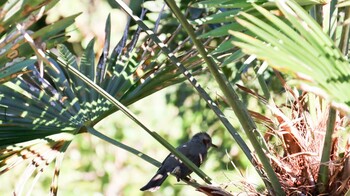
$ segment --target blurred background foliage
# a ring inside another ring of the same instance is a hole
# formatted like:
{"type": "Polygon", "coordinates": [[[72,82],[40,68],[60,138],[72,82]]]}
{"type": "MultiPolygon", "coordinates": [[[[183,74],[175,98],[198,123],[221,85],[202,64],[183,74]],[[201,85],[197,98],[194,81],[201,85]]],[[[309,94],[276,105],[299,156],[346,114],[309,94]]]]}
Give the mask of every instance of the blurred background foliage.
{"type": "MultiPolygon", "coordinates": [[[[172,144],[176,146],[186,141],[197,132],[206,131],[213,136],[213,142],[221,147],[217,150],[211,150],[207,161],[202,168],[208,175],[213,177],[216,182],[230,185],[235,191],[244,192],[245,190],[240,181],[252,183],[258,187],[263,185],[254,169],[250,166],[249,162],[236,145],[229,134],[222,126],[215,115],[200,98],[198,94],[194,93],[193,87],[186,83],[182,83],[156,93],[137,102],[130,107],[140,118],[172,144]]],[[[170,177],[157,193],[143,193],[138,190],[156,171],[155,167],[130,154],[88,134],[78,134],[68,149],[63,162],[59,182],[59,195],[176,195],[201,195],[192,188],[181,183],[177,183],[175,178],[170,177]]],[[[76,19],[74,24],[65,30],[70,37],[65,44],[79,57],[82,53],[84,48],[92,38],[96,38],[95,50],[98,56],[103,47],[105,21],[109,13],[111,14],[111,45],[115,45],[122,37],[127,18],[123,12],[115,8],[114,1],[104,0],[78,0],[74,1],[60,0],[34,28],[38,28],[77,13],[81,13],[76,19]]],[[[97,124],[96,129],[115,139],[133,147],[162,161],[169,152],[134,123],[118,111],[97,124]]],[[[198,77],[199,81],[217,102],[234,126],[239,129],[239,124],[231,110],[225,110],[226,105],[222,100],[221,95],[213,89],[218,89],[209,74],[198,77]]],[[[25,164],[21,164],[18,168],[5,173],[0,179],[2,194],[7,195],[11,194],[25,164]]],[[[46,195],[51,183],[53,168],[52,163],[39,180],[31,194],[35,195],[46,195]]],[[[155,22],[162,7],[162,1],[149,1],[144,5],[152,11],[146,15],[146,24],[153,28],[155,22]]],[[[164,37],[174,31],[178,25],[174,18],[168,19],[164,17],[160,24],[164,37]]],[[[243,62],[225,67],[225,74],[232,80],[241,80],[234,74],[243,62]]],[[[243,79],[246,84],[253,88],[256,84],[254,78],[254,71],[247,69],[243,79]]],[[[136,14],[140,13],[141,0],[133,0],[128,3],[136,14]]],[[[257,101],[243,97],[244,101],[252,108],[260,108],[257,101]]],[[[184,8],[190,1],[181,1],[184,8]]],[[[212,47],[216,45],[215,40],[212,47]]]]}

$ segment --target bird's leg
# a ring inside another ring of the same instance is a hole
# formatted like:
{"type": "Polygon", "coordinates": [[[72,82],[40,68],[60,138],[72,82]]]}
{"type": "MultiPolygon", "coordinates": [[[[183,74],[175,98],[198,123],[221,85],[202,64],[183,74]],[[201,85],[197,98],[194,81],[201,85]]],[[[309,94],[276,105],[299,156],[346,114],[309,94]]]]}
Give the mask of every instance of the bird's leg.
{"type": "Polygon", "coordinates": [[[192,176],[187,175],[189,176],[186,176],[182,178],[177,178],[178,183],[180,180],[180,179],[184,181],[185,182],[192,182],[196,183],[196,180],[192,178],[190,177],[192,176]]]}
{"type": "Polygon", "coordinates": [[[182,181],[189,182],[196,183],[196,180],[192,178],[190,177],[192,176],[187,175],[189,176],[187,176],[181,179],[184,180],[182,181]]]}
{"type": "Polygon", "coordinates": [[[176,166],[178,167],[175,167],[173,171],[171,172],[174,176],[175,174],[176,179],[177,177],[177,182],[179,182],[181,178],[180,179],[181,173],[180,166],[176,166]]]}

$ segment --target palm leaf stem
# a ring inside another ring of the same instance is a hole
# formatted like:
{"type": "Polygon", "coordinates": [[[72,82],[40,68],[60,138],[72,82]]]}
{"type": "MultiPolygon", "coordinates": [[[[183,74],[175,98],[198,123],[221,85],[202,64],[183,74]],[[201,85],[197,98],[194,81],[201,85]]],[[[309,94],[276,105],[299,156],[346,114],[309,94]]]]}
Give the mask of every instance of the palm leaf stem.
{"type": "Polygon", "coordinates": [[[326,134],[325,137],[324,142],[321,159],[320,167],[318,175],[317,183],[318,193],[325,193],[329,178],[329,166],[330,154],[332,146],[332,137],[334,130],[335,123],[336,117],[336,110],[332,108],[329,109],[329,114],[327,122],[326,134]]]}
{"type": "MultiPolygon", "coordinates": [[[[347,23],[343,25],[340,41],[339,48],[343,53],[345,55],[347,55],[348,47],[349,43],[348,39],[349,40],[350,25],[348,21],[347,23]]],[[[343,9],[345,9],[344,12],[345,12],[344,21],[349,20],[350,18],[350,7],[348,6],[343,9]]]]}
{"type": "Polygon", "coordinates": [[[156,167],[160,167],[161,165],[161,163],[160,162],[145,154],[131,147],[117,141],[111,138],[96,130],[92,127],[86,127],[88,132],[93,135],[113,145],[123,149],[141,158],[156,167]]]}
{"type": "Polygon", "coordinates": [[[264,66],[268,64],[264,62],[264,63],[257,68],[254,69],[255,73],[256,73],[259,84],[263,92],[264,96],[266,100],[269,100],[271,95],[270,94],[269,89],[264,78],[264,74],[263,76],[264,70],[264,66]]]}

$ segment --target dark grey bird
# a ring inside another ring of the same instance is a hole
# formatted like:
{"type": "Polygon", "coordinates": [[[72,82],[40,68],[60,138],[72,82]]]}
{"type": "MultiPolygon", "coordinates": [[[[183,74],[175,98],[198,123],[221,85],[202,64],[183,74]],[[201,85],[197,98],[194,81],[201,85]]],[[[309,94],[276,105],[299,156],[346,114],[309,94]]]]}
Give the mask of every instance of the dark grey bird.
{"type": "MultiPolygon", "coordinates": [[[[142,191],[156,191],[161,185],[165,180],[169,174],[174,174],[178,180],[183,179],[193,172],[174,155],[171,152],[165,159],[155,175],[145,186],[140,189],[142,191]]],[[[212,142],[211,137],[206,133],[202,132],[194,135],[191,140],[177,147],[178,152],[179,151],[190,160],[198,167],[201,165],[206,158],[209,147],[216,147],[212,142]]]]}

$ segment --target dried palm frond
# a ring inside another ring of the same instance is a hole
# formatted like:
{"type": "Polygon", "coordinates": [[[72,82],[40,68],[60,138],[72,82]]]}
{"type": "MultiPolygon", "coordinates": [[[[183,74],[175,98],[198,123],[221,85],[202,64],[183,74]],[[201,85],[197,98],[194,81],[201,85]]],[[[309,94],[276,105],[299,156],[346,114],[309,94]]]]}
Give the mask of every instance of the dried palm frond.
{"type": "MultiPolygon", "coordinates": [[[[342,153],[341,146],[344,142],[339,131],[343,131],[349,124],[347,117],[337,113],[336,124],[335,122],[334,133],[331,142],[331,146],[330,161],[326,163],[320,163],[324,143],[329,110],[329,106],[322,102],[321,98],[304,92],[300,95],[289,87],[287,91],[290,96],[289,102],[278,106],[272,101],[266,105],[273,115],[271,117],[262,115],[252,115],[259,120],[256,121],[268,128],[265,134],[266,142],[271,143],[269,146],[274,154],[270,154],[270,159],[273,166],[287,195],[304,194],[315,194],[317,191],[317,181],[320,165],[325,164],[329,167],[329,177],[330,181],[327,188],[327,194],[344,194],[349,188],[349,179],[346,168],[348,167],[348,138],[345,138],[347,143],[342,153]],[[277,148],[274,138],[278,140],[281,146],[277,148]],[[270,125],[273,120],[274,126],[270,125]]],[[[249,94],[257,98],[257,94],[252,90],[240,86],[240,89],[249,94]]],[[[266,103],[264,99],[259,99],[266,103]]]]}

